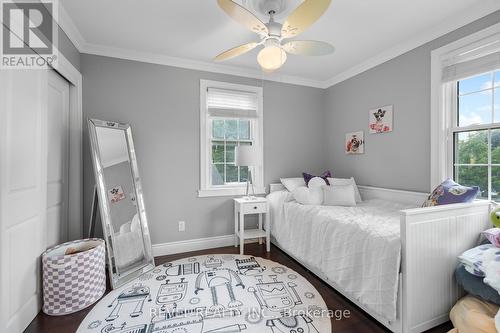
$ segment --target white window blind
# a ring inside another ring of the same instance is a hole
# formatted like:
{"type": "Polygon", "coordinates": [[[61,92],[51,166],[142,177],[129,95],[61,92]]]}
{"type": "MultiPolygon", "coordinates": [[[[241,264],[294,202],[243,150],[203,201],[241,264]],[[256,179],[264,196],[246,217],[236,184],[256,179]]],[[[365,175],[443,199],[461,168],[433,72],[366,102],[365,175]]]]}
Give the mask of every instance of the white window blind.
{"type": "Polygon", "coordinates": [[[500,52],[495,52],[488,55],[482,57],[467,61],[457,63],[443,68],[442,77],[442,81],[445,82],[458,81],[462,79],[476,75],[479,73],[483,73],[491,71],[500,68],[500,52]]]}
{"type": "Polygon", "coordinates": [[[216,88],[207,88],[207,109],[210,117],[229,118],[257,118],[258,103],[258,97],[256,93],[250,92],[231,90],[216,88]]]}

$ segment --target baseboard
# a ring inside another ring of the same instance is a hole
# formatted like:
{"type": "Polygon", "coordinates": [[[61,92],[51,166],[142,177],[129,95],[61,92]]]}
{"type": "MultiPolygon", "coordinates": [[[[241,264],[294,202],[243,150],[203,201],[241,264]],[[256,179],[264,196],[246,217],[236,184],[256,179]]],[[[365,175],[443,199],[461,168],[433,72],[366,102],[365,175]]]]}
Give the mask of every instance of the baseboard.
{"type": "MultiPolygon", "coordinates": [[[[232,246],[234,245],[234,235],[223,235],[225,236],[220,236],[196,239],[187,240],[181,241],[156,244],[152,245],[153,251],[153,255],[154,257],[174,254],[208,249],[221,247],[232,246]]],[[[247,243],[252,243],[258,241],[249,239],[244,242],[247,243]]]]}

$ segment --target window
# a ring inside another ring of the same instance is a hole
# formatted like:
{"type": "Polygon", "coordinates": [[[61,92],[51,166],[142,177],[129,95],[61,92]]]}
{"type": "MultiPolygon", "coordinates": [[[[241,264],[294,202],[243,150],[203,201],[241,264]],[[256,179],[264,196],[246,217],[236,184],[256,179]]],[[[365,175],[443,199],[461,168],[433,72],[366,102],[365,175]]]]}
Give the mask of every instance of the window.
{"type": "Polygon", "coordinates": [[[500,201],[500,25],[496,25],[433,51],[431,58],[432,73],[431,88],[431,189],[450,176],[460,184],[480,187],[480,198],[500,201]]]}
{"type": "MultiPolygon", "coordinates": [[[[262,105],[262,88],[258,87],[232,84],[221,82],[200,80],[200,148],[200,187],[199,196],[241,195],[245,193],[247,180],[249,176],[249,168],[245,166],[236,166],[235,159],[235,150],[237,146],[246,145],[256,146],[262,161],[262,130],[263,126],[262,105]]],[[[264,193],[262,162],[261,165],[252,168],[252,179],[257,193],[264,193]]]]}
{"type": "Polygon", "coordinates": [[[458,183],[470,186],[475,185],[481,187],[480,198],[495,200],[500,200],[500,70],[485,73],[461,80],[456,83],[456,117],[451,131],[453,136],[454,149],[453,160],[453,172],[454,178],[458,183]]]}
{"type": "Polygon", "coordinates": [[[233,119],[228,118],[224,119],[210,119],[212,127],[211,144],[212,163],[211,168],[211,185],[214,186],[244,183],[248,180],[248,167],[244,166],[235,166],[235,148],[240,145],[252,145],[253,142],[251,134],[251,121],[247,119],[233,119]]]}

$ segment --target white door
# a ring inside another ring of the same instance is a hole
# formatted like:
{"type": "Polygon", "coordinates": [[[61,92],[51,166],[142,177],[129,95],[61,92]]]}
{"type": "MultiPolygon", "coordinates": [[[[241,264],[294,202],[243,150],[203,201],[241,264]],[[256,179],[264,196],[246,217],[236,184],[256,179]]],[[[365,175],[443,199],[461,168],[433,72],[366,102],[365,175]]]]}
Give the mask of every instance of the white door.
{"type": "Polygon", "coordinates": [[[40,255],[46,249],[47,173],[47,70],[0,70],[0,332],[22,332],[40,310],[40,270],[40,255]]]}
{"type": "Polygon", "coordinates": [[[68,240],[68,177],[69,153],[68,149],[69,133],[69,117],[70,103],[69,99],[70,87],[68,82],[53,70],[49,72],[48,86],[47,141],[48,146],[47,187],[47,247],[62,243],[68,240]]]}
{"type": "Polygon", "coordinates": [[[69,83],[55,73],[45,70],[0,70],[0,332],[22,332],[29,324],[39,311],[41,306],[41,277],[40,256],[48,247],[66,240],[68,231],[68,164],[69,104],[69,83]]]}

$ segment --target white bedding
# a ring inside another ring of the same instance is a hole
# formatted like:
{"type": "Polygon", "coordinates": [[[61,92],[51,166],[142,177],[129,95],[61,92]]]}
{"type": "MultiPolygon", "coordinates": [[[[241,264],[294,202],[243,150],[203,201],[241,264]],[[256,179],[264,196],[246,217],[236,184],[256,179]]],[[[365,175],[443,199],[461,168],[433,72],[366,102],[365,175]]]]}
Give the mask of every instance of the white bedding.
{"type": "Polygon", "coordinates": [[[401,252],[399,210],[410,207],[401,204],[388,202],[381,200],[367,200],[354,207],[301,205],[295,202],[289,191],[277,191],[269,195],[271,223],[271,233],[283,249],[307,265],[314,267],[349,293],[369,309],[391,321],[396,319],[396,308],[401,252]]]}

